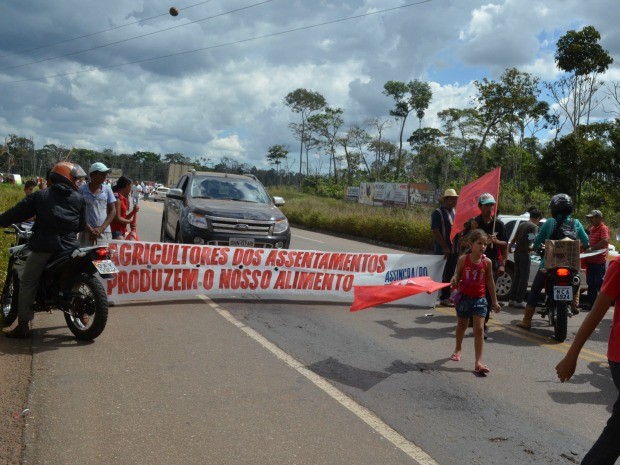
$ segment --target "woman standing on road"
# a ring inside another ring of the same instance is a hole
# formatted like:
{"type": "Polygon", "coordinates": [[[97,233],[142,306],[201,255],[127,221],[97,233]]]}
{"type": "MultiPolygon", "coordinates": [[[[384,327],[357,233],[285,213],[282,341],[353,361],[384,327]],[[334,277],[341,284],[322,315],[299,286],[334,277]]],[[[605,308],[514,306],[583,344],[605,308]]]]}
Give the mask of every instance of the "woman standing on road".
{"type": "Polygon", "coordinates": [[[129,205],[129,201],[127,197],[129,196],[132,188],[132,180],[124,176],[121,176],[117,181],[112,190],[117,200],[116,216],[111,224],[112,239],[124,239],[127,229],[127,225],[131,224],[131,219],[139,210],[138,205],[135,205],[132,211],[128,213],[129,205]]]}

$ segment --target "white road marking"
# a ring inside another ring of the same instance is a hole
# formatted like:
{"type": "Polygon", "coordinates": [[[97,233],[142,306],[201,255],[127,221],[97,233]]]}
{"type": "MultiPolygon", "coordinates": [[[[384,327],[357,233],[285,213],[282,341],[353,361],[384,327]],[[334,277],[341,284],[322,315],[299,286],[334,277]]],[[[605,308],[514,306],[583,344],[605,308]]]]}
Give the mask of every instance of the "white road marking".
{"type": "Polygon", "coordinates": [[[215,303],[205,295],[197,296],[203,300],[221,316],[244,332],[251,338],[310,381],[367,424],[374,430],[421,465],[440,465],[434,459],[418,446],[401,435],[369,410],[356,402],[331,384],[327,380],[308,369],[298,361],[254,330],[235,318],[232,314],[215,303]]]}
{"type": "Polygon", "coordinates": [[[321,244],[325,243],[324,241],[320,241],[320,240],[313,239],[303,236],[302,236],[295,234],[295,237],[314,242],[321,243],[321,244]]]}

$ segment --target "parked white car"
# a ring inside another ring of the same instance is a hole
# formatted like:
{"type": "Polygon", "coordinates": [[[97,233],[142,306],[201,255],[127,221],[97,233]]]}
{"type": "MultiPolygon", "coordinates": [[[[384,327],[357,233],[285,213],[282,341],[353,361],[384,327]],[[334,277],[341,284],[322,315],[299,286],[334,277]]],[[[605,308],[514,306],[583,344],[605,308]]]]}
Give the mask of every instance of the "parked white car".
{"type": "Polygon", "coordinates": [[[164,201],[169,190],[169,188],[165,187],[161,186],[163,187],[157,187],[150,196],[153,202],[162,201],[164,201]]]}

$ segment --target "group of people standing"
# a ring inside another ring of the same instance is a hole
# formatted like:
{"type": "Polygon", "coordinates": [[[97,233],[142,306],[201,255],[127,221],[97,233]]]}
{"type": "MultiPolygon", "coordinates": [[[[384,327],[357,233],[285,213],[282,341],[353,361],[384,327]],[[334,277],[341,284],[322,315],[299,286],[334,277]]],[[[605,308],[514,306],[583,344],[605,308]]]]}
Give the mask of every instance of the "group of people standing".
{"type": "MultiPolygon", "coordinates": [[[[0,215],[0,227],[7,227],[13,224],[35,219],[29,246],[31,252],[27,259],[20,285],[18,304],[18,325],[4,334],[9,338],[26,338],[30,336],[30,324],[34,316],[32,305],[36,297],[39,281],[45,267],[49,260],[56,255],[68,252],[80,247],[107,243],[114,238],[119,239],[123,237],[128,225],[135,216],[139,209],[135,204],[130,212],[126,196],[132,183],[129,178],[120,177],[113,189],[106,181],[107,175],[111,170],[104,164],[98,161],[90,166],[87,183],[82,181],[88,176],[80,166],[69,162],[59,162],[49,171],[47,188],[30,193],[25,190],[26,196],[13,207],[0,215]]],[[[82,317],[87,320],[88,315],[82,317]]]]}
{"type": "MultiPolygon", "coordinates": [[[[496,202],[491,194],[485,192],[478,198],[479,216],[468,221],[463,232],[451,241],[450,237],[458,196],[454,189],[447,189],[441,200],[441,206],[432,213],[431,228],[435,237],[435,253],[444,255],[446,261],[442,281],[452,283],[452,298],[444,291],[440,296],[440,304],[456,306],[457,322],[455,348],[450,359],[458,363],[461,359],[462,342],[468,323],[474,327],[475,373],[485,376],[491,370],[482,363],[484,321],[489,318],[490,310],[500,311],[494,281],[505,272],[507,253],[514,245],[515,281],[511,290],[509,305],[516,308],[524,308],[524,318],[516,325],[529,330],[546,278],[543,260],[532,284],[526,304],[523,303],[529,279],[530,251],[538,249],[546,240],[579,239],[582,247],[589,256],[585,260],[589,311],[566,355],[556,366],[557,377],[564,383],[573,376],[581,349],[600,323],[610,307],[615,301],[614,314],[607,355],[612,378],[619,393],[610,417],[599,438],[583,459],[582,465],[612,465],[620,456],[620,353],[620,258],[613,260],[606,271],[609,232],[600,210],[593,210],[586,216],[589,223],[587,229],[576,219],[571,217],[574,207],[571,197],[563,193],[553,196],[549,205],[551,215],[539,229],[542,215],[538,209],[529,209],[530,218],[517,229],[513,241],[507,242],[505,227],[502,221],[494,217],[493,212],[496,202]]],[[[573,307],[573,313],[578,313],[578,300],[573,307]]]]}

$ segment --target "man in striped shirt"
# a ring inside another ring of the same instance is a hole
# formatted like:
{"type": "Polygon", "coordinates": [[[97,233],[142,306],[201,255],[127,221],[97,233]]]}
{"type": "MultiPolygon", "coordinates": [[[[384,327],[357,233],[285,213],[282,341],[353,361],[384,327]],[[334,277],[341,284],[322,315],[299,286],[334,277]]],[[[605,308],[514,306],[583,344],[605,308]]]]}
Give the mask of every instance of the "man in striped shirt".
{"type": "Polygon", "coordinates": [[[587,292],[590,309],[596,299],[601,288],[605,274],[610,234],[609,229],[603,222],[603,213],[599,210],[593,210],[586,216],[591,224],[589,232],[589,238],[590,248],[585,251],[590,252],[602,249],[602,253],[586,258],[586,275],[588,288],[587,292]]]}

